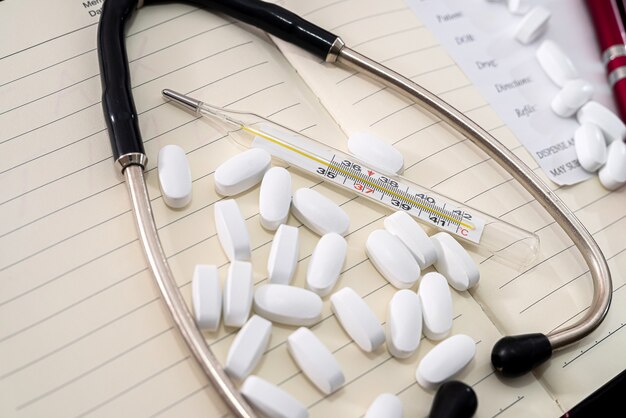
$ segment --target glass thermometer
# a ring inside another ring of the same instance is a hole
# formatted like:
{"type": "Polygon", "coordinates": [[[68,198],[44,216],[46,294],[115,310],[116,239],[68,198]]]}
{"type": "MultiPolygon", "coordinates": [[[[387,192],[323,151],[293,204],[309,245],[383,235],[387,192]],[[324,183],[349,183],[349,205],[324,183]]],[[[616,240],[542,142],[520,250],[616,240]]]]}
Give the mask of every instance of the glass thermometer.
{"type": "Polygon", "coordinates": [[[480,253],[486,253],[504,261],[516,268],[522,268],[534,260],[539,250],[539,238],[534,234],[441,195],[400,176],[384,172],[350,155],[330,147],[255,114],[230,110],[212,106],[166,88],[162,94],[181,106],[198,114],[219,120],[227,127],[227,131],[239,143],[247,147],[263,148],[274,157],[305,172],[390,208],[407,212],[424,225],[447,232],[464,241],[480,253]]]}

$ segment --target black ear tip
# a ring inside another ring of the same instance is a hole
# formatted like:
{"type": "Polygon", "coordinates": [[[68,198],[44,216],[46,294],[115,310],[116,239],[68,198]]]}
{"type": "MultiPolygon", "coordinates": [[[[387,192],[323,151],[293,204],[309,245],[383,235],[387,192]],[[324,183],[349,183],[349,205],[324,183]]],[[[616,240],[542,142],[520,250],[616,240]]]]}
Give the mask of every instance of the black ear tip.
{"type": "Polygon", "coordinates": [[[440,386],[434,398],[429,416],[429,418],[468,418],[473,416],[477,408],[478,404],[477,398],[473,389],[465,383],[458,381],[451,381],[445,383],[440,386]]]}
{"type": "Polygon", "coordinates": [[[493,366],[498,373],[504,376],[511,377],[515,377],[520,376],[530,371],[535,367],[549,359],[552,353],[552,348],[548,338],[544,334],[536,333],[504,337],[495,344],[492,350],[491,360],[493,366]]]}

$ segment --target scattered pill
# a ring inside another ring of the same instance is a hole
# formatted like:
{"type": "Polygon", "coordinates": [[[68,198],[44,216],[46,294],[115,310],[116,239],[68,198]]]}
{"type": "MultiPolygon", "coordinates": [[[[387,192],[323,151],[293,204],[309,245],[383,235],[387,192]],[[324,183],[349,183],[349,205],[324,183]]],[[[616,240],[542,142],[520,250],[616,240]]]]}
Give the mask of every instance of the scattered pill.
{"type": "Polygon", "coordinates": [[[527,13],[530,9],[530,1],[528,0],[509,0],[507,1],[508,5],[508,9],[512,14],[519,15],[523,15],[527,13]]]}
{"type": "Polygon", "coordinates": [[[606,162],[607,156],[607,147],[602,131],[594,124],[587,123],[579,126],[575,133],[575,148],[578,159],[582,167],[589,172],[595,172],[606,162]]]}
{"type": "Polygon", "coordinates": [[[567,81],[561,90],[553,99],[551,103],[552,110],[558,115],[562,117],[569,117],[575,114],[584,104],[590,100],[593,94],[593,88],[591,84],[583,80],[579,79],[567,81]]]}
{"type": "Polygon", "coordinates": [[[406,358],[411,356],[417,349],[420,342],[422,331],[422,309],[419,296],[414,292],[406,288],[395,293],[388,305],[386,327],[386,337],[387,347],[389,351],[394,357],[401,358],[406,358]]]}
{"type": "Polygon", "coordinates": [[[287,347],[290,354],[308,379],[321,391],[325,394],[331,394],[341,387],[345,383],[345,378],[339,364],[333,355],[323,343],[316,337],[314,333],[307,328],[302,327],[291,334],[287,339],[287,347]]]}
{"type": "Polygon", "coordinates": [[[234,200],[229,199],[216,202],[214,206],[215,221],[218,238],[224,251],[231,262],[236,260],[243,261],[249,261],[251,256],[250,244],[250,240],[247,228],[238,206],[234,200]]]}
{"type": "Polygon", "coordinates": [[[250,404],[268,418],[307,418],[309,415],[307,410],[302,404],[281,388],[256,376],[252,375],[246,379],[240,390],[242,394],[250,404]]]}
{"type": "Polygon", "coordinates": [[[323,302],[317,294],[308,290],[296,287],[276,284],[267,284],[257,287],[254,297],[254,308],[257,313],[269,320],[287,325],[306,326],[312,325],[320,319],[323,302]]]}
{"type": "Polygon", "coordinates": [[[606,163],[599,171],[599,180],[604,187],[610,190],[614,190],[622,186],[626,181],[626,144],[621,141],[615,141],[609,145],[606,163]]]}
{"type": "Polygon", "coordinates": [[[432,236],[431,239],[436,249],[437,255],[437,261],[434,265],[437,271],[445,277],[450,285],[457,290],[464,291],[474,286],[479,281],[480,273],[476,263],[462,246],[449,233],[441,232],[432,236]]]}
{"type": "Polygon", "coordinates": [[[194,313],[197,325],[201,330],[213,331],[217,330],[220,321],[222,306],[222,294],[217,267],[213,265],[196,265],[195,268],[192,281],[192,298],[194,313]]]}
{"type": "Polygon", "coordinates": [[[386,279],[397,288],[408,288],[414,285],[420,277],[420,268],[416,260],[406,246],[395,236],[385,230],[374,230],[368,237],[366,243],[366,252],[371,262],[381,274],[386,279]]]}
{"type": "Polygon", "coordinates": [[[322,236],[318,242],[311,256],[306,276],[306,287],[320,296],[325,296],[329,294],[335,285],[340,274],[346,257],[347,249],[347,241],[340,235],[332,232],[322,236]]]}
{"type": "Polygon", "coordinates": [[[254,369],[260,360],[270,341],[272,325],[271,322],[257,315],[253,315],[244,325],[237,334],[230,346],[226,361],[225,370],[231,377],[241,380],[247,377],[254,369]]]}
{"type": "Polygon", "coordinates": [[[293,207],[293,214],[307,227],[319,235],[323,235],[330,232],[334,232],[342,236],[347,233],[349,226],[349,219],[344,210],[329,199],[316,191],[309,188],[300,188],[294,193],[292,201],[293,207]]]}
{"type": "Polygon", "coordinates": [[[370,133],[354,133],[348,139],[348,148],[351,153],[365,163],[373,168],[379,169],[388,173],[400,173],[403,168],[404,162],[402,154],[395,148],[375,135],[370,133]]]}
{"type": "Polygon", "coordinates": [[[240,327],[244,325],[247,320],[251,310],[253,295],[253,288],[252,267],[251,263],[242,261],[233,261],[229,267],[224,290],[223,307],[224,325],[231,327],[240,327]]]}
{"type": "Polygon", "coordinates": [[[192,195],[192,181],[190,167],[185,153],[183,149],[176,145],[166,145],[159,151],[157,165],[158,175],[161,192],[166,205],[172,208],[181,208],[187,205],[191,201],[192,195]]]}
{"type": "Polygon", "coordinates": [[[365,418],[403,418],[403,405],[401,400],[396,395],[389,393],[383,393],[376,398],[369,407],[365,415],[365,418]]]}
{"type": "Polygon", "coordinates": [[[216,191],[220,194],[226,196],[233,196],[249,189],[261,181],[265,172],[269,169],[271,160],[271,155],[263,149],[253,148],[241,153],[235,155],[220,165],[215,171],[214,179],[216,191]]]}
{"type": "Polygon", "coordinates": [[[266,172],[261,183],[259,195],[259,212],[261,225],[268,230],[276,230],[282,224],[286,223],[289,214],[289,210],[291,202],[291,176],[287,170],[281,167],[273,167],[266,172]]]}
{"type": "Polygon", "coordinates": [[[463,334],[457,334],[446,339],[438,344],[426,354],[419,364],[416,371],[416,380],[424,389],[433,389],[442,383],[450,379],[464,368],[474,357],[476,350],[476,344],[472,338],[463,334]]]}
{"type": "Polygon", "coordinates": [[[577,119],[580,124],[591,123],[596,125],[603,131],[607,144],[617,140],[623,140],[626,136],[626,126],[617,115],[604,106],[594,101],[589,101],[578,110],[577,115],[577,119]]]}
{"type": "Polygon", "coordinates": [[[355,342],[361,349],[367,352],[372,352],[382,345],[385,340],[383,328],[373,312],[362,298],[351,288],[345,287],[333,294],[330,299],[331,303],[331,309],[346,332],[355,342]]]}
{"type": "Polygon", "coordinates": [[[570,59],[555,42],[545,39],[536,51],[536,56],[543,70],[554,83],[559,87],[563,87],[567,81],[577,79],[579,76],[578,72],[570,59]]]}
{"type": "Polygon", "coordinates": [[[518,26],[515,35],[516,39],[523,44],[530,44],[540,36],[545,30],[551,15],[550,11],[544,7],[540,6],[536,6],[526,14],[518,26]]]}
{"type": "Polygon", "coordinates": [[[423,332],[425,336],[431,340],[440,340],[446,337],[452,328],[453,316],[453,312],[452,299],[449,286],[444,276],[438,273],[433,272],[425,274],[420,283],[418,294],[420,298],[422,308],[423,326],[423,332]]]}
{"type": "Polygon", "coordinates": [[[269,254],[267,267],[268,271],[268,279],[269,283],[282,284],[286,285],[290,284],[296,269],[299,256],[299,228],[283,224],[281,224],[275,234],[269,254]]]}
{"type": "Polygon", "coordinates": [[[419,267],[423,270],[433,264],[436,260],[436,253],[434,245],[428,236],[416,221],[408,214],[402,211],[398,211],[384,219],[384,228],[393,235],[399,238],[402,242],[410,251],[418,263],[419,267]]]}

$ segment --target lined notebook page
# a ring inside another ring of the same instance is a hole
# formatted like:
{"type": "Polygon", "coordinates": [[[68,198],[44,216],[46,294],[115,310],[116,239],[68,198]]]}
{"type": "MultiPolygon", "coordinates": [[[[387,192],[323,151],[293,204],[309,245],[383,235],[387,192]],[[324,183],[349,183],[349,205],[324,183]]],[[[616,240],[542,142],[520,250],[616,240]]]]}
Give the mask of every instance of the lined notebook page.
{"type": "MultiPolygon", "coordinates": [[[[33,16],[38,1],[3,2],[0,6],[0,26],[4,39],[22,33],[16,44],[3,43],[0,58],[0,153],[4,156],[0,170],[0,220],[0,416],[220,416],[226,412],[175,331],[162,304],[139,247],[125,187],[114,166],[102,115],[96,51],[96,22],[82,2],[66,1],[33,16]]],[[[129,29],[128,45],[136,105],[150,163],[146,175],[160,236],[182,290],[188,299],[191,274],[195,263],[217,263],[225,272],[225,258],[215,238],[212,205],[218,198],[213,191],[212,172],[220,162],[242,150],[205,123],[161,100],[160,89],[168,87],[211,99],[214,104],[248,108],[320,137],[336,138],[339,132],[265,36],[248,32],[222,18],[181,4],[143,9],[129,29]],[[192,166],[194,194],[192,205],[178,212],[164,208],[154,170],[158,148],[172,142],[184,147],[192,166]]],[[[263,280],[270,236],[257,225],[257,189],[238,199],[252,233],[256,282],[263,280]]],[[[207,335],[224,358],[222,346],[232,334],[222,330],[216,335],[207,335]]],[[[288,330],[277,330],[272,347],[281,347],[288,330]]],[[[354,231],[365,224],[365,217],[353,216],[354,231]]],[[[297,186],[313,186],[311,180],[294,177],[297,186]]],[[[350,207],[349,196],[335,194],[331,196],[350,207]]],[[[302,256],[309,254],[313,239],[308,241],[302,256]]],[[[282,370],[283,358],[274,363],[275,370],[282,370]]]]}
{"type": "MultiPolygon", "coordinates": [[[[113,163],[100,107],[100,89],[95,43],[97,8],[66,0],[34,17],[35,0],[1,4],[0,29],[24,35],[14,45],[3,44],[0,56],[0,147],[2,151],[0,225],[0,414],[4,416],[219,416],[228,414],[189,354],[162,305],[139,246],[124,184],[113,163]],[[53,25],[46,19],[54,14],[53,25]]],[[[265,36],[245,30],[211,14],[184,6],[144,7],[129,29],[128,44],[135,98],[149,161],[146,177],[161,238],[181,290],[189,301],[189,283],[195,263],[216,263],[223,278],[228,265],[214,234],[212,204],[219,199],[213,188],[212,172],[220,162],[241,150],[209,124],[163,102],[159,92],[166,87],[194,94],[215,104],[250,109],[342,148],[345,138],[265,36]],[[191,162],[195,197],[190,206],[177,212],[164,207],[154,170],[158,148],[174,142],[184,148],[191,162]]],[[[422,391],[414,382],[415,365],[432,345],[424,340],[418,354],[405,361],[392,360],[384,349],[368,356],[357,349],[330,314],[327,300],[322,321],[313,327],[317,335],[332,349],[344,368],[348,385],[334,396],[324,398],[299,372],[286,352],[285,339],[294,328],[277,326],[258,374],[283,387],[310,408],[312,416],[361,416],[377,394],[386,391],[398,393],[405,402],[407,415],[426,415],[433,394],[422,391]]],[[[498,383],[488,364],[489,347],[500,334],[469,295],[455,293],[454,333],[465,332],[477,340],[478,356],[459,378],[473,384],[481,399],[480,416],[517,413],[520,405],[530,412],[559,411],[531,376],[520,389],[498,383]]],[[[369,232],[381,226],[385,210],[294,173],[294,187],[316,187],[350,213],[349,254],[339,286],[352,285],[384,322],[386,305],[394,291],[367,262],[362,246],[369,232]]],[[[237,198],[252,235],[255,283],[265,282],[265,267],[272,236],[258,225],[257,188],[237,198]]],[[[301,259],[295,284],[302,287],[308,258],[318,238],[302,227],[301,259]]],[[[222,362],[235,332],[223,329],[205,336],[222,362]]],[[[406,158],[417,158],[413,151],[406,158]]]]}
{"type": "MultiPolygon", "coordinates": [[[[520,272],[480,256],[482,280],[472,294],[501,332],[511,334],[542,331],[546,333],[580,318],[590,304],[592,287],[586,266],[572,243],[538,204],[501,168],[465,140],[447,132],[442,126],[415,109],[411,102],[398,98],[361,76],[330,66],[315,66],[310,57],[277,40],[292,64],[317,93],[323,103],[347,133],[365,130],[375,132],[396,145],[405,155],[407,169],[405,175],[419,183],[537,233],[541,240],[541,256],[535,266],[520,272]],[[411,126],[424,127],[419,131],[412,131],[411,126]]],[[[305,2],[292,0],[287,4],[317,23],[334,30],[348,45],[406,75],[451,103],[486,128],[520,157],[546,181],[545,175],[485,102],[428,31],[401,1],[358,3],[354,1],[329,1],[322,5],[310,5],[305,2]]],[[[626,193],[624,189],[611,193],[602,188],[595,177],[589,181],[571,188],[560,188],[547,182],[577,215],[595,237],[609,261],[614,283],[612,306],[608,316],[598,330],[579,343],[558,352],[537,374],[563,408],[569,409],[626,367],[626,360],[619,353],[626,342],[624,293],[626,258],[623,235],[626,230],[626,193]]]]}

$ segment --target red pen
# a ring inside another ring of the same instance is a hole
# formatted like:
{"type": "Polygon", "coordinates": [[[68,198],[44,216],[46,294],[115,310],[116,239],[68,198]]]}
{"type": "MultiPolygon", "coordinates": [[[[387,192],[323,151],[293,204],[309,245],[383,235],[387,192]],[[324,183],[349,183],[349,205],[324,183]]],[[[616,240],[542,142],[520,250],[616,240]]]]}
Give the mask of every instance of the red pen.
{"type": "Polygon", "coordinates": [[[603,62],[606,67],[609,83],[613,91],[614,99],[617,105],[621,119],[626,122],[626,33],[624,27],[624,23],[626,20],[626,12],[623,0],[585,0],[593,23],[600,48],[603,62]]]}

